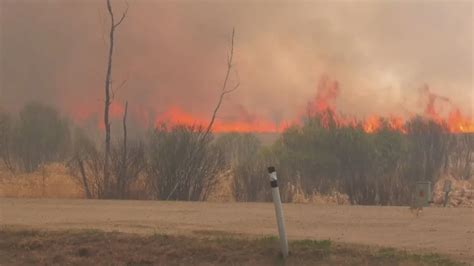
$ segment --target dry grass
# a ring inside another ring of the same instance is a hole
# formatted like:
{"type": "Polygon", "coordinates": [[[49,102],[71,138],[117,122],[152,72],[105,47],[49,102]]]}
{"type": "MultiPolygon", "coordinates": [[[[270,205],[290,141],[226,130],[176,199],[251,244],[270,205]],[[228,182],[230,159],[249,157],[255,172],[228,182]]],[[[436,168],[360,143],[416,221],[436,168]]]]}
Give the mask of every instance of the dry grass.
{"type": "Polygon", "coordinates": [[[233,173],[229,170],[222,172],[221,174],[218,178],[218,181],[214,189],[209,194],[207,201],[214,202],[236,202],[235,198],[233,194],[232,187],[233,178],[232,174],[233,173]]]}
{"type": "MultiPolygon", "coordinates": [[[[42,167],[38,170],[32,173],[13,173],[0,164],[0,197],[29,198],[84,198],[84,193],[81,186],[69,173],[67,169],[63,164],[57,163],[53,163],[42,167]]],[[[215,189],[211,192],[208,201],[223,202],[235,201],[232,191],[231,182],[232,176],[228,170],[220,176],[219,181],[215,189]]],[[[141,177],[131,185],[131,198],[145,200],[150,198],[147,192],[144,177],[141,177]]]]}
{"type": "Polygon", "coordinates": [[[444,201],[444,194],[443,188],[445,180],[449,180],[452,182],[451,191],[449,194],[449,206],[456,207],[474,207],[474,177],[469,180],[461,180],[454,178],[451,176],[445,176],[439,179],[434,186],[433,193],[433,200],[436,205],[442,205],[444,201]]]}
{"type": "Polygon", "coordinates": [[[80,185],[75,182],[73,178],[69,174],[65,166],[61,164],[49,164],[32,173],[13,173],[5,168],[0,166],[0,197],[33,198],[83,198],[84,194],[80,185]]]}
{"type": "MultiPolygon", "coordinates": [[[[82,188],[74,179],[63,164],[53,163],[42,167],[34,173],[12,173],[0,164],[0,197],[31,198],[84,198],[84,193],[82,188]]],[[[452,180],[452,191],[450,194],[449,206],[474,207],[474,179],[465,181],[455,179],[451,177],[442,177],[434,186],[433,200],[435,204],[442,205],[444,198],[443,186],[445,179],[452,180]]],[[[306,203],[326,205],[347,205],[349,202],[347,195],[338,192],[334,192],[329,195],[322,195],[316,192],[309,195],[304,193],[299,185],[288,184],[286,190],[281,193],[286,193],[291,202],[296,203],[306,203]]],[[[217,202],[235,202],[232,190],[232,175],[231,171],[225,171],[220,176],[216,187],[209,195],[208,201],[217,202]]],[[[144,178],[141,178],[131,186],[132,199],[150,199],[146,189],[144,178]]]]}
{"type": "Polygon", "coordinates": [[[278,239],[274,237],[268,237],[253,239],[211,233],[193,237],[185,236],[174,236],[159,234],[144,236],[114,232],[107,233],[95,230],[67,231],[57,232],[25,231],[5,230],[0,230],[0,251],[0,265],[7,265],[462,265],[436,254],[418,255],[387,248],[378,249],[340,244],[335,244],[328,240],[317,241],[313,240],[290,241],[290,257],[284,260],[278,253],[278,239]]]}
{"type": "Polygon", "coordinates": [[[335,191],[327,195],[323,195],[315,191],[311,194],[306,194],[299,183],[295,185],[288,183],[286,191],[283,191],[284,194],[285,192],[292,203],[307,203],[323,205],[350,205],[349,197],[345,194],[335,191]]]}

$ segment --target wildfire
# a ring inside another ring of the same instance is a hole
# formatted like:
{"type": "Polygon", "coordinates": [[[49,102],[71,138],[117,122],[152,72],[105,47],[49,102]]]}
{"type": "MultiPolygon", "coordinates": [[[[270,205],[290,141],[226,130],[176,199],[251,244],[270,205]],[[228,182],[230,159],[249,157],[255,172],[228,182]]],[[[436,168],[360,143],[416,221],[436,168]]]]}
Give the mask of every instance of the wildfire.
{"type": "Polygon", "coordinates": [[[335,101],[339,95],[340,91],[339,89],[339,85],[337,81],[332,81],[328,76],[323,76],[320,81],[318,85],[318,90],[316,96],[314,100],[308,103],[308,108],[311,113],[322,113],[326,111],[329,111],[336,114],[335,101]]]}
{"type": "MultiPolygon", "coordinates": [[[[446,128],[452,133],[474,133],[474,121],[463,115],[459,109],[453,104],[449,98],[436,94],[430,91],[429,87],[426,85],[420,89],[420,105],[424,106],[424,112],[422,116],[446,128]],[[443,115],[443,111],[448,114],[443,115]]],[[[357,119],[344,117],[336,111],[335,102],[339,94],[339,87],[337,81],[332,81],[325,76],[318,85],[318,91],[316,96],[313,100],[309,102],[307,113],[311,115],[319,114],[322,120],[323,124],[327,126],[329,122],[327,114],[331,114],[333,119],[338,126],[355,126],[357,119]]],[[[379,115],[373,114],[364,119],[360,122],[364,131],[368,133],[373,133],[379,131],[383,126],[384,121],[390,129],[404,133],[408,132],[405,127],[406,123],[412,117],[406,117],[394,115],[387,118],[379,115]]]]}
{"type": "Polygon", "coordinates": [[[424,116],[441,125],[446,125],[450,132],[455,133],[463,133],[474,132],[474,120],[470,119],[463,115],[457,107],[453,105],[453,104],[449,98],[436,94],[430,91],[429,87],[426,84],[421,91],[421,96],[427,100],[424,116]],[[443,116],[441,113],[446,110],[444,109],[449,109],[448,114],[443,116]]]}
{"type": "MultiPolygon", "coordinates": [[[[213,132],[281,132],[289,125],[301,123],[301,119],[304,115],[320,117],[323,126],[328,126],[332,123],[336,126],[348,126],[355,127],[359,124],[366,133],[373,133],[387,127],[395,131],[406,133],[405,123],[412,118],[399,115],[392,115],[388,117],[372,114],[361,120],[354,117],[343,116],[336,108],[336,101],[340,93],[339,83],[327,77],[323,77],[318,84],[316,96],[307,103],[306,110],[299,112],[297,118],[290,121],[284,121],[278,124],[270,120],[249,112],[242,106],[236,109],[233,117],[218,117],[213,126],[213,132]]],[[[419,90],[420,94],[419,103],[423,110],[422,116],[443,126],[453,133],[474,133],[474,120],[462,114],[459,108],[454,105],[449,98],[433,93],[426,84],[419,90]]],[[[130,115],[137,120],[141,126],[149,125],[150,118],[155,126],[161,123],[172,125],[184,124],[189,125],[207,125],[209,118],[205,118],[186,111],[178,106],[171,106],[159,114],[154,116],[138,106],[129,110],[130,115]]],[[[103,113],[102,106],[93,107],[85,105],[70,110],[74,119],[77,123],[83,123],[91,117],[103,113]]],[[[110,107],[110,119],[120,119],[125,109],[119,102],[114,102],[110,107]]],[[[103,129],[102,119],[97,119],[98,127],[103,129]]]]}
{"type": "Polygon", "coordinates": [[[379,130],[381,127],[382,126],[380,117],[373,115],[374,116],[370,116],[364,121],[363,126],[364,131],[368,133],[373,133],[379,130]]]}
{"type": "MultiPolygon", "coordinates": [[[[250,118],[248,113],[247,117],[243,116],[231,119],[231,121],[216,120],[212,131],[221,133],[224,132],[281,132],[283,128],[269,121],[258,118],[254,115],[250,118]]],[[[201,125],[205,125],[209,122],[207,120],[198,118],[176,106],[172,106],[165,112],[161,116],[157,117],[155,124],[166,123],[170,125],[180,125],[178,124],[191,125],[196,124],[201,125]]]]}
{"type": "Polygon", "coordinates": [[[450,113],[447,122],[450,132],[469,132],[474,133],[474,122],[466,117],[463,116],[459,110],[458,108],[450,113]]]}
{"type": "Polygon", "coordinates": [[[390,117],[389,120],[389,127],[393,130],[399,131],[403,133],[406,133],[405,125],[406,121],[403,118],[399,117],[390,117]]]}

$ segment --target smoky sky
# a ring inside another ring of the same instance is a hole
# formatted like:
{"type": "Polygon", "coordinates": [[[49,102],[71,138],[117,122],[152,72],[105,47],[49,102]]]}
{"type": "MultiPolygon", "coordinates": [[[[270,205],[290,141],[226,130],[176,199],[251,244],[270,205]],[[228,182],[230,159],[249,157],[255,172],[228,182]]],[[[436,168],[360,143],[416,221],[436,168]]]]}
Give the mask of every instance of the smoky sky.
{"type": "MultiPolygon", "coordinates": [[[[235,115],[252,114],[277,121],[295,116],[316,93],[318,81],[324,74],[339,82],[341,91],[337,104],[342,112],[363,115],[372,113],[389,114],[409,110],[414,113],[422,108],[417,103],[419,88],[427,84],[433,92],[449,97],[465,113],[472,116],[473,100],[472,66],[473,4],[469,1],[251,1],[184,1],[128,0],[128,14],[116,33],[113,69],[113,84],[116,88],[125,80],[125,85],[116,91],[115,102],[128,100],[131,107],[158,114],[173,106],[203,117],[210,116],[224,78],[232,28],[235,27],[235,70],[232,74],[231,83],[240,82],[240,88],[225,99],[218,119],[230,119],[235,115]]],[[[109,19],[104,0],[0,0],[0,80],[0,103],[5,109],[16,110],[26,102],[34,100],[54,105],[66,113],[76,112],[80,108],[98,109],[102,104],[108,42],[109,19]]],[[[114,11],[118,17],[125,8],[125,0],[113,1],[114,11]]]]}

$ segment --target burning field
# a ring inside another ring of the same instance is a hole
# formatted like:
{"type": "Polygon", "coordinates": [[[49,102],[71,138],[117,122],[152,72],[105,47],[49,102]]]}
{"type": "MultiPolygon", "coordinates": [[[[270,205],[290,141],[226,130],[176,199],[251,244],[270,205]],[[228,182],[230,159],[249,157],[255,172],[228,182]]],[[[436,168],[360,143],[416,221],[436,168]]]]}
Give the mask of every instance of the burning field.
{"type": "MultiPolygon", "coordinates": [[[[316,95],[305,104],[307,105],[292,112],[298,114],[293,118],[286,120],[276,121],[250,112],[241,106],[235,110],[231,116],[216,121],[213,131],[217,133],[233,132],[248,133],[280,133],[289,127],[302,124],[305,118],[316,115],[325,116],[332,115],[331,119],[339,126],[362,127],[366,133],[373,133],[381,129],[384,123],[388,124],[389,128],[403,133],[407,132],[406,126],[409,121],[417,117],[432,121],[444,128],[451,133],[474,133],[474,120],[470,114],[463,114],[460,108],[449,98],[432,92],[428,85],[420,86],[416,95],[416,108],[410,111],[408,106],[399,105],[399,112],[385,115],[370,113],[361,118],[360,115],[350,115],[338,110],[338,98],[343,87],[338,81],[327,76],[323,76],[316,87],[316,95]]],[[[151,126],[156,127],[162,124],[175,125],[204,125],[208,123],[208,117],[197,116],[179,106],[171,106],[157,115],[152,115],[157,111],[148,113],[139,107],[134,107],[131,111],[131,118],[138,125],[144,128],[151,126]]],[[[69,114],[77,124],[85,126],[87,121],[98,121],[98,128],[104,128],[96,116],[100,111],[100,106],[78,106],[69,114]]],[[[125,107],[119,102],[114,102],[111,106],[111,116],[118,120],[122,117],[125,107]]],[[[328,126],[328,117],[324,123],[328,126]]]]}
{"type": "Polygon", "coordinates": [[[473,262],[474,138],[472,39],[473,3],[466,1],[357,1],[275,1],[132,1],[0,1],[0,241],[0,264],[117,264],[136,265],[161,264],[334,265],[454,265],[473,262]],[[281,205],[283,201],[292,256],[282,259],[276,251],[274,213],[269,199],[274,200],[280,234],[284,233],[281,205]]]}

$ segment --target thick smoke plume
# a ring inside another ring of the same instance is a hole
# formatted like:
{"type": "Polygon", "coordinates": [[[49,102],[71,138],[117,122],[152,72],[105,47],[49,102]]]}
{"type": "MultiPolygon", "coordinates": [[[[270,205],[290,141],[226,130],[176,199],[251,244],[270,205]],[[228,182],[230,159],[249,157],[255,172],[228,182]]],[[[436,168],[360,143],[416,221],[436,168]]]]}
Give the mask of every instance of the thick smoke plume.
{"type": "MultiPolygon", "coordinates": [[[[453,111],[472,122],[473,112],[472,53],[473,19],[472,2],[391,1],[387,2],[367,1],[357,3],[320,1],[312,3],[307,1],[274,2],[270,1],[167,1],[138,0],[129,2],[130,9],[126,20],[117,34],[113,78],[115,88],[125,81],[125,85],[115,92],[115,102],[111,111],[113,117],[119,118],[123,110],[121,104],[129,100],[131,117],[144,127],[154,124],[161,119],[207,122],[217,98],[224,73],[231,29],[236,28],[235,68],[239,71],[232,78],[240,81],[240,88],[224,102],[215,127],[223,131],[237,129],[268,131],[296,118],[318,96],[318,84],[327,77],[338,82],[333,104],[340,112],[358,117],[369,117],[373,115],[406,117],[416,114],[430,114],[430,106],[450,103],[443,119],[448,119],[453,111]]],[[[63,0],[40,1],[28,0],[5,0],[0,2],[0,106],[14,112],[30,101],[35,100],[54,105],[79,123],[99,124],[103,102],[103,82],[105,70],[108,22],[105,1],[63,0]]],[[[125,1],[116,0],[113,7],[118,10],[125,8],[125,1]]]]}

